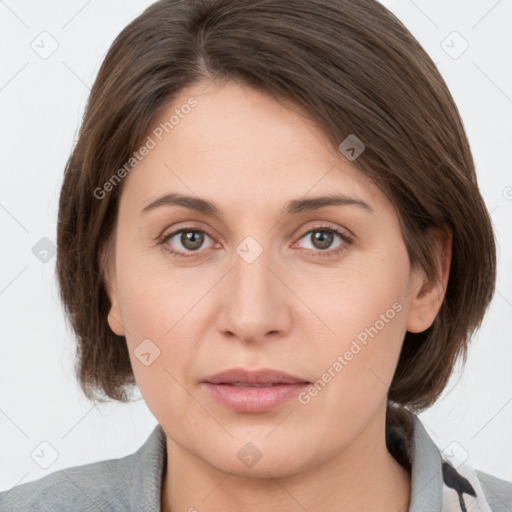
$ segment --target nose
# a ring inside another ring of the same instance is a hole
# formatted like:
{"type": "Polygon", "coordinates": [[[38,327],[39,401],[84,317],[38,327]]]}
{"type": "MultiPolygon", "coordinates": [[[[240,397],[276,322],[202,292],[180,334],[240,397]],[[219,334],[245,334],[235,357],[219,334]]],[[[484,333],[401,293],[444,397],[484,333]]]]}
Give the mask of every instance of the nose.
{"type": "Polygon", "coordinates": [[[261,250],[254,243],[246,246],[241,245],[234,257],[233,268],[227,277],[226,292],[226,299],[223,303],[219,318],[219,328],[224,334],[248,343],[260,342],[266,340],[283,336],[288,332],[291,326],[291,308],[293,300],[293,294],[285,284],[287,277],[283,275],[281,267],[272,256],[270,249],[266,250],[257,255],[261,250]]]}

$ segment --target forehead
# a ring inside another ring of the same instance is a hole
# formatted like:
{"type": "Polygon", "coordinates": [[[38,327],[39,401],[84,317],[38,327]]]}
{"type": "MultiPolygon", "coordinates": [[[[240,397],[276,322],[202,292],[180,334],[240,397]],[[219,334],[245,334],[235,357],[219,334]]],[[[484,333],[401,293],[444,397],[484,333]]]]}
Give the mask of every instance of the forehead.
{"type": "Polygon", "coordinates": [[[341,155],[317,126],[291,103],[284,104],[268,95],[245,86],[229,82],[221,85],[196,85],[183,90],[156,120],[149,135],[152,148],[130,172],[123,195],[130,204],[142,209],[149,201],[166,192],[176,192],[208,198],[215,198],[215,202],[235,201],[238,206],[245,205],[268,207],[271,203],[280,208],[292,198],[338,193],[358,197],[368,204],[376,206],[382,195],[373,182],[341,155]]]}

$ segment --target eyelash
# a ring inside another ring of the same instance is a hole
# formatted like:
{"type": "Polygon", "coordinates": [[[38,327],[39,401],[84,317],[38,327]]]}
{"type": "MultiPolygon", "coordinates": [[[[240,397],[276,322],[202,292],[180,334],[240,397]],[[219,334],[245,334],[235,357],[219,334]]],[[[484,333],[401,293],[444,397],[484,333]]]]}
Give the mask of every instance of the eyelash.
{"type": "MultiPolygon", "coordinates": [[[[354,241],[353,237],[347,234],[342,232],[335,228],[326,226],[319,226],[311,229],[302,234],[299,238],[299,240],[311,233],[318,231],[324,231],[333,233],[339,236],[343,242],[337,249],[329,250],[319,250],[313,251],[313,255],[323,257],[327,257],[332,258],[337,256],[351,245],[354,241]]],[[[194,232],[203,233],[214,239],[207,231],[192,226],[182,228],[169,234],[165,234],[160,237],[158,243],[162,245],[165,245],[169,239],[182,232],[194,232]]],[[[167,245],[163,248],[174,256],[185,258],[191,258],[200,253],[200,251],[196,251],[189,255],[183,253],[169,248],[167,245]]]]}

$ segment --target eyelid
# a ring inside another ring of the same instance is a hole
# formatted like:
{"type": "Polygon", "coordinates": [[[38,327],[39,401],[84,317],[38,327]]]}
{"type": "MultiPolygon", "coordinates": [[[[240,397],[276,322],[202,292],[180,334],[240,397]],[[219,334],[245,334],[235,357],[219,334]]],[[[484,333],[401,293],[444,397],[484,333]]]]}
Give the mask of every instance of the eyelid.
{"type": "Polygon", "coordinates": [[[306,229],[304,232],[301,228],[301,234],[297,239],[297,240],[303,237],[308,234],[312,231],[319,230],[331,230],[338,233],[342,236],[347,238],[356,239],[355,235],[351,231],[344,227],[337,225],[332,224],[327,221],[311,221],[315,224],[306,229]]]}
{"type": "Polygon", "coordinates": [[[317,231],[328,231],[333,233],[342,239],[342,244],[338,247],[334,249],[321,250],[307,249],[314,254],[327,257],[331,256],[334,257],[354,243],[356,238],[349,230],[335,226],[331,226],[324,223],[321,225],[316,225],[311,227],[301,234],[293,244],[294,245],[300,240],[311,233],[317,231]]]}
{"type": "Polygon", "coordinates": [[[206,228],[202,225],[197,224],[193,221],[183,223],[183,226],[177,225],[173,225],[172,229],[167,227],[158,235],[153,239],[156,241],[160,241],[170,236],[186,230],[203,232],[209,236],[210,238],[214,239],[215,237],[208,228],[206,228]]]}

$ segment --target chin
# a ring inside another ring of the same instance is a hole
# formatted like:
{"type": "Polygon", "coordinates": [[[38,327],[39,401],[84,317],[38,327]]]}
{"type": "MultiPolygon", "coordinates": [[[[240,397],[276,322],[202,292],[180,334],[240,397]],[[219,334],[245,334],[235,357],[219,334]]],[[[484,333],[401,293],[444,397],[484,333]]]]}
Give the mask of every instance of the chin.
{"type": "Polygon", "coordinates": [[[231,460],[219,461],[211,461],[216,469],[224,473],[243,478],[267,479],[270,478],[282,478],[292,476],[307,470],[310,466],[305,460],[302,464],[291,465],[289,458],[271,457],[266,460],[260,459],[253,467],[245,467],[240,463],[235,463],[231,460]]]}
{"type": "Polygon", "coordinates": [[[271,443],[262,436],[260,440],[250,441],[246,438],[239,440],[230,439],[228,445],[218,446],[217,452],[205,454],[195,453],[208,464],[221,472],[241,477],[264,478],[278,478],[295,475],[304,471],[315,465],[315,453],[297,453],[297,446],[303,443],[290,439],[286,446],[281,441],[279,445],[271,443]]]}

